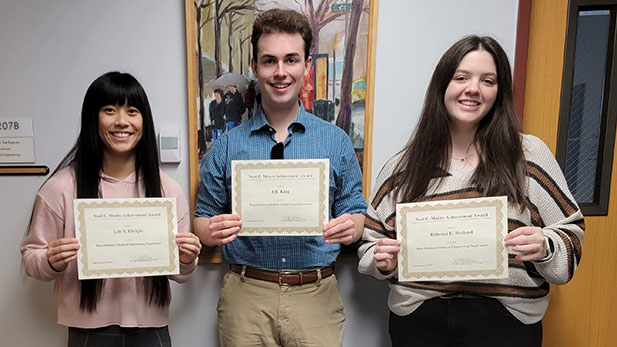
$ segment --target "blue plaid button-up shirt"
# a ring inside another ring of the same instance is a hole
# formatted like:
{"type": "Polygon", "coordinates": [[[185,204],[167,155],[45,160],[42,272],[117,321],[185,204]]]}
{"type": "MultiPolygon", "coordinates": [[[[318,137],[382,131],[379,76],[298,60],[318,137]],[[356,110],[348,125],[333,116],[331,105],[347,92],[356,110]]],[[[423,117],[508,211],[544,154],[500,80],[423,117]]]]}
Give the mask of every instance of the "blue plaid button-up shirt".
{"type": "MultiPolygon", "coordinates": [[[[365,213],[366,203],[362,193],[362,174],[350,139],[341,129],[307,112],[301,105],[296,119],[288,128],[289,135],[285,141],[284,159],[312,159],[329,158],[330,164],[329,205],[330,219],[346,213],[365,213]]],[[[260,160],[269,159],[272,147],[276,144],[275,131],[267,122],[261,107],[256,115],[249,120],[228,132],[212,144],[201,163],[199,172],[201,181],[195,211],[196,217],[210,217],[231,212],[231,160],[260,160]]],[[[237,238],[232,242],[223,246],[223,259],[229,263],[265,269],[289,269],[298,270],[328,266],[334,263],[340,251],[340,244],[327,245],[321,237],[301,236],[286,237],[282,236],[264,237],[253,236],[237,238]]]]}

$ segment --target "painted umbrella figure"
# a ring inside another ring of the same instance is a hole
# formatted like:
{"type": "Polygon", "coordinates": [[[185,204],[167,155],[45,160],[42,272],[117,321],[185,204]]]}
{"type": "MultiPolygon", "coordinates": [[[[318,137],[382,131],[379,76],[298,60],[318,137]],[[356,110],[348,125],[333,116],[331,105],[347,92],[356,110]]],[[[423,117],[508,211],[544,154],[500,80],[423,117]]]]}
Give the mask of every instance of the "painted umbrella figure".
{"type": "Polygon", "coordinates": [[[235,72],[224,72],[222,75],[208,82],[208,85],[212,87],[224,87],[228,85],[247,85],[249,82],[247,78],[240,74],[235,72]]]}

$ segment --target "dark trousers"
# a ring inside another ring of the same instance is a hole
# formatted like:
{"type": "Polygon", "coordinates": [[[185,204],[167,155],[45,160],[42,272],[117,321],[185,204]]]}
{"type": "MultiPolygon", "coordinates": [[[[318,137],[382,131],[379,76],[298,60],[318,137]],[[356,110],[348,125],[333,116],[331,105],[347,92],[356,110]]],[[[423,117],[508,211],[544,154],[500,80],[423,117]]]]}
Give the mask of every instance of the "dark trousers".
{"type": "Polygon", "coordinates": [[[171,342],[169,332],[167,326],[159,328],[126,328],[115,325],[106,327],[93,329],[86,329],[69,327],[68,347],[171,347],[171,342]]]}
{"type": "Polygon", "coordinates": [[[393,347],[529,347],[540,347],[542,343],[542,326],[541,321],[530,325],[525,325],[518,320],[498,301],[494,299],[477,297],[467,298],[436,298],[425,301],[418,309],[406,316],[401,317],[391,312],[389,322],[389,331],[393,347]]]}

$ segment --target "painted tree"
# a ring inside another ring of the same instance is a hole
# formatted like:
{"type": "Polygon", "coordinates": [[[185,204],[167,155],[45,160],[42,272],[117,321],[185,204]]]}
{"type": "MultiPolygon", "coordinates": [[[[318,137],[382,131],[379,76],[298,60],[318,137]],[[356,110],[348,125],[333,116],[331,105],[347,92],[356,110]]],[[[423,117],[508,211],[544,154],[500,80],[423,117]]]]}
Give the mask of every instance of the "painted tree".
{"type": "Polygon", "coordinates": [[[254,0],[243,0],[236,2],[228,0],[212,0],[211,4],[214,6],[214,33],[215,49],[214,56],[216,71],[216,76],[218,77],[223,73],[221,55],[221,29],[222,23],[228,14],[233,13],[237,13],[248,10],[255,11],[254,0]]]}
{"type": "Polygon", "coordinates": [[[350,19],[347,43],[345,49],[345,55],[343,73],[341,82],[340,105],[339,113],[335,124],[349,134],[351,123],[351,110],[352,102],[351,94],[353,82],[353,63],[355,55],[357,35],[361,16],[363,12],[363,0],[353,0],[351,7],[350,19]]]}
{"type": "MultiPolygon", "coordinates": [[[[228,56],[228,71],[232,72],[234,69],[233,59],[234,57],[233,46],[234,42],[233,35],[238,35],[239,31],[241,33],[248,25],[247,23],[242,21],[243,17],[237,17],[240,13],[233,11],[228,13],[228,17],[226,19],[228,26],[228,36],[227,40],[229,53],[228,56]]],[[[243,72],[242,65],[241,63],[240,74],[244,73],[243,72]]],[[[242,63],[242,56],[240,56],[240,60],[242,63]]]]}
{"type": "Polygon", "coordinates": [[[250,30],[247,35],[246,31],[242,30],[241,33],[240,37],[238,38],[240,51],[240,55],[241,59],[240,58],[241,67],[240,65],[241,73],[244,73],[245,69],[245,65],[244,64],[246,60],[247,64],[246,70],[250,69],[250,58],[251,60],[250,54],[251,56],[250,50],[250,41],[247,45],[249,46],[249,49],[247,51],[247,58],[245,61],[244,56],[245,56],[244,51],[245,42],[246,42],[251,39],[251,35],[252,33],[250,30]]]}
{"type": "Polygon", "coordinates": [[[336,0],[321,0],[315,9],[314,0],[305,0],[303,10],[311,26],[313,34],[313,40],[310,51],[313,54],[318,53],[319,47],[319,34],[322,28],[344,15],[344,12],[332,12],[331,9],[332,5],[338,1],[336,0]]]}
{"type": "Polygon", "coordinates": [[[198,141],[200,152],[204,153],[206,149],[205,130],[205,97],[203,88],[204,82],[204,75],[202,57],[203,52],[201,43],[202,41],[202,30],[204,25],[212,20],[213,18],[211,11],[208,7],[210,4],[210,0],[202,0],[198,1],[194,1],[195,14],[197,34],[196,40],[197,42],[197,51],[196,51],[198,70],[198,78],[197,82],[199,99],[199,109],[198,109],[200,125],[202,129],[202,137],[198,141]]]}

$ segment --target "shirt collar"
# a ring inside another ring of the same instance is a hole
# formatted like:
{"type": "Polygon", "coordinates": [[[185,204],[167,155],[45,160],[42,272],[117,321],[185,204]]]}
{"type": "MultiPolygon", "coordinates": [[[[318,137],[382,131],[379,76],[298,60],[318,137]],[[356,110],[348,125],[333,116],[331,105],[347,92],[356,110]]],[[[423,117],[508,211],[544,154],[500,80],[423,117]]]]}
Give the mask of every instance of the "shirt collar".
{"type": "Polygon", "coordinates": [[[100,178],[105,181],[113,183],[118,182],[123,182],[127,183],[134,184],[136,180],[136,176],[134,172],[130,174],[125,178],[121,180],[106,174],[101,170],[100,173],[100,178]]]}
{"type": "MultiPolygon", "coordinates": [[[[265,114],[261,105],[260,105],[256,113],[256,115],[252,117],[251,132],[254,132],[262,129],[265,127],[270,127],[265,117],[265,114]]],[[[292,122],[290,126],[293,130],[294,124],[298,124],[302,128],[306,130],[310,115],[306,111],[303,106],[301,102],[299,102],[299,108],[297,116],[294,122],[292,122]]]]}

